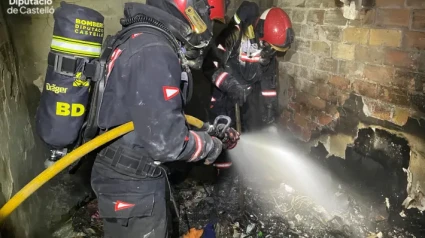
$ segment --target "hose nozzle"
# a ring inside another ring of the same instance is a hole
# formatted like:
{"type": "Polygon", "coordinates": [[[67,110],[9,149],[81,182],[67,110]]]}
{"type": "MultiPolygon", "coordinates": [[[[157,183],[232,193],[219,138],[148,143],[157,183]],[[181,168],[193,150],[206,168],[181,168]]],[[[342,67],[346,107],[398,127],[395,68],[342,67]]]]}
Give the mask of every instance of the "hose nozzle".
{"type": "Polygon", "coordinates": [[[224,137],[227,130],[230,126],[232,120],[231,119],[229,116],[221,115],[217,117],[216,118],[214,122],[213,127],[215,131],[215,136],[219,137],[217,138],[222,138],[224,137]],[[226,123],[218,123],[221,121],[226,121],[226,123]]]}

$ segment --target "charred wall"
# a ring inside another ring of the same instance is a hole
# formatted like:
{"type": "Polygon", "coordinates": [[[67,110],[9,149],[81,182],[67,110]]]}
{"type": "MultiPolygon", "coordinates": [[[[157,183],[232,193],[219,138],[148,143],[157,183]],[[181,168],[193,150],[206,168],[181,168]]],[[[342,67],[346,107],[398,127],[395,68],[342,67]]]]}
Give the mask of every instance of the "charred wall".
{"type": "Polygon", "coordinates": [[[377,1],[374,8],[349,12],[340,0],[299,0],[293,1],[279,0],[274,3],[283,8],[290,14],[296,34],[296,41],[294,46],[281,61],[281,69],[293,79],[293,94],[292,101],[282,118],[289,119],[287,127],[305,141],[311,138],[311,131],[325,127],[332,127],[332,122],[339,118],[338,107],[344,104],[350,93],[362,96],[368,116],[403,126],[410,116],[422,118],[423,114],[424,81],[425,29],[423,18],[425,7],[422,1],[407,0],[391,1],[377,1]]]}
{"type": "MultiPolygon", "coordinates": [[[[405,207],[423,209],[425,202],[423,196],[425,189],[425,151],[423,147],[425,136],[423,125],[424,115],[425,43],[425,3],[421,0],[401,0],[389,1],[385,0],[365,1],[325,0],[275,0],[273,4],[286,10],[291,18],[296,35],[295,43],[285,56],[280,58],[280,83],[285,84],[289,81],[289,103],[283,105],[284,110],[281,116],[281,125],[292,135],[314,146],[319,141],[323,143],[330,156],[334,156],[348,160],[353,158],[352,150],[360,143],[368,144],[364,130],[372,130],[373,143],[379,143],[381,137],[386,138],[396,136],[402,139],[385,145],[380,151],[399,151],[390,155],[402,153],[402,147],[410,150],[408,157],[403,154],[398,155],[399,170],[406,169],[403,173],[397,175],[405,180],[406,184],[397,183],[408,192],[399,194],[403,197],[405,207]]],[[[382,157],[374,147],[364,147],[362,152],[375,159],[382,157]]]]}

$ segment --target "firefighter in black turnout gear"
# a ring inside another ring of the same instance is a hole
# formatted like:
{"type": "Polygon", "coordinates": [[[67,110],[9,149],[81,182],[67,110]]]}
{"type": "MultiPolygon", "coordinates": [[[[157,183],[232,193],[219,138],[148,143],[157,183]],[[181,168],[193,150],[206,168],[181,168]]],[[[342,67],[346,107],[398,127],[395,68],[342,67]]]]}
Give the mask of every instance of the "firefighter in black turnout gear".
{"type": "Polygon", "coordinates": [[[203,132],[190,130],[186,124],[183,108],[190,93],[188,65],[196,66],[203,56],[201,50],[207,46],[212,36],[212,27],[207,0],[147,0],[147,4],[135,3],[125,3],[124,18],[121,22],[123,29],[131,29],[122,37],[121,43],[115,46],[107,67],[106,85],[99,111],[99,127],[104,131],[133,120],[135,130],[110,143],[99,152],[93,166],[91,184],[98,198],[99,214],[103,220],[105,237],[123,238],[128,237],[162,238],[171,235],[166,226],[170,221],[167,211],[166,200],[168,187],[165,169],[161,168],[162,163],[177,161],[197,162],[202,160],[206,164],[212,164],[222,150],[222,141],[203,132]],[[140,22],[149,23],[152,27],[136,27],[140,22]],[[182,52],[191,58],[182,57],[182,52]]]}
{"type": "MultiPolygon", "coordinates": [[[[213,120],[218,115],[227,115],[231,117],[234,124],[235,120],[235,102],[241,107],[241,118],[242,132],[258,130],[274,123],[278,115],[277,85],[278,63],[276,57],[277,52],[286,52],[294,40],[294,35],[291,22],[288,16],[282,9],[275,7],[268,9],[260,15],[258,5],[252,2],[244,1],[237,10],[229,25],[217,38],[215,43],[218,50],[210,50],[203,66],[207,77],[211,78],[214,85],[212,94],[209,119],[213,120]]],[[[218,167],[227,168],[232,164],[224,156],[219,160],[218,167]]]]}
{"type": "Polygon", "coordinates": [[[218,48],[222,50],[221,61],[210,62],[211,60],[207,57],[204,67],[209,67],[204,71],[213,73],[212,80],[215,85],[211,101],[211,118],[220,114],[231,115],[233,119],[235,102],[242,106],[242,131],[259,129],[274,122],[277,115],[277,82],[278,64],[276,58],[276,52],[287,52],[294,39],[294,35],[291,22],[288,16],[282,9],[275,7],[268,9],[260,16],[258,5],[252,2],[244,1],[238,9],[231,22],[228,26],[217,38],[216,44],[218,48]],[[211,70],[214,65],[219,70],[211,70]]]}

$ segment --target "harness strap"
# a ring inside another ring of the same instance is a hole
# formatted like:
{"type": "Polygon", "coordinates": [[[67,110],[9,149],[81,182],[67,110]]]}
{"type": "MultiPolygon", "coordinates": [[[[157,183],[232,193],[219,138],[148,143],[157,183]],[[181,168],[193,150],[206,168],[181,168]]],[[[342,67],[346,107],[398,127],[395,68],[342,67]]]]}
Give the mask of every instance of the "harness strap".
{"type": "Polygon", "coordinates": [[[83,58],[50,51],[48,55],[48,64],[54,68],[54,71],[60,74],[73,77],[76,76],[77,72],[81,72],[87,78],[91,79],[95,77],[97,65],[93,62],[89,62],[89,61],[83,58]],[[78,70],[78,64],[80,60],[85,60],[82,70],[78,70]]]}
{"type": "MultiPolygon", "coordinates": [[[[109,59],[113,51],[114,50],[130,38],[135,29],[139,29],[143,28],[156,30],[164,35],[172,45],[175,51],[180,50],[180,46],[175,43],[176,42],[175,38],[164,30],[156,28],[148,23],[137,23],[125,28],[113,36],[108,36],[105,41],[100,58],[96,66],[96,75],[94,78],[95,84],[93,90],[90,107],[87,117],[86,123],[84,125],[82,138],[85,142],[94,138],[97,134],[99,129],[98,124],[100,109],[103,98],[104,91],[106,87],[106,67],[109,59]]],[[[187,104],[186,95],[191,95],[191,73],[186,71],[182,75],[182,90],[185,95],[183,95],[184,101],[187,104]],[[183,75],[186,72],[186,76],[183,75]]]]}
{"type": "Polygon", "coordinates": [[[105,165],[110,167],[120,173],[124,174],[138,178],[156,178],[162,176],[163,172],[159,166],[153,163],[151,159],[143,156],[131,149],[122,146],[118,146],[110,145],[105,148],[99,152],[97,161],[105,165]]]}
{"type": "Polygon", "coordinates": [[[94,138],[98,133],[99,128],[97,123],[98,111],[98,107],[102,99],[105,88],[105,82],[104,78],[106,77],[106,69],[107,61],[109,57],[112,52],[112,48],[109,42],[110,42],[112,37],[108,36],[105,41],[105,44],[100,57],[96,65],[96,78],[92,81],[96,82],[92,86],[91,102],[90,105],[86,120],[82,128],[81,133],[81,139],[84,143],[94,138]]]}

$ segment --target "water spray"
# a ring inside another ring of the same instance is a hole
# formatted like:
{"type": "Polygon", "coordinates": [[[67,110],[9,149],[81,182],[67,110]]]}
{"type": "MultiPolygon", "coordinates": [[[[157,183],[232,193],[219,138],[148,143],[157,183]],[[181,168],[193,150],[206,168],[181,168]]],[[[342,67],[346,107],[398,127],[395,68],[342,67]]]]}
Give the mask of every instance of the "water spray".
{"type": "MultiPolygon", "coordinates": [[[[362,160],[355,160],[345,161],[341,158],[327,157],[327,153],[320,157],[311,156],[310,149],[304,150],[300,147],[296,146],[278,132],[268,128],[263,131],[243,133],[237,147],[229,151],[229,155],[239,173],[243,173],[245,178],[244,185],[250,189],[243,190],[250,195],[245,198],[254,206],[258,206],[253,212],[258,209],[265,211],[262,215],[264,220],[278,217],[285,221],[295,224],[299,227],[304,227],[307,232],[309,227],[315,226],[314,231],[321,233],[316,237],[326,237],[320,232],[324,230],[326,234],[332,234],[336,231],[345,234],[338,237],[348,237],[352,238],[371,237],[375,238],[389,231],[395,234],[400,234],[404,231],[394,224],[395,213],[391,213],[387,194],[370,194],[376,192],[364,181],[367,171],[349,167],[355,163],[361,163],[367,169],[372,167],[362,160]],[[248,199],[253,196],[253,200],[248,199]]],[[[392,237],[413,237],[411,236],[388,236],[392,237]]]]}
{"type": "Polygon", "coordinates": [[[288,186],[309,197],[321,206],[329,210],[335,210],[347,206],[347,202],[343,199],[337,200],[335,195],[338,191],[339,184],[331,178],[330,172],[320,166],[318,161],[313,161],[301,152],[295,152],[295,148],[281,137],[278,132],[268,128],[266,131],[243,134],[237,147],[229,153],[237,169],[246,176],[248,173],[250,178],[254,178],[260,180],[264,179],[264,182],[272,181],[281,181],[288,186]]]}

